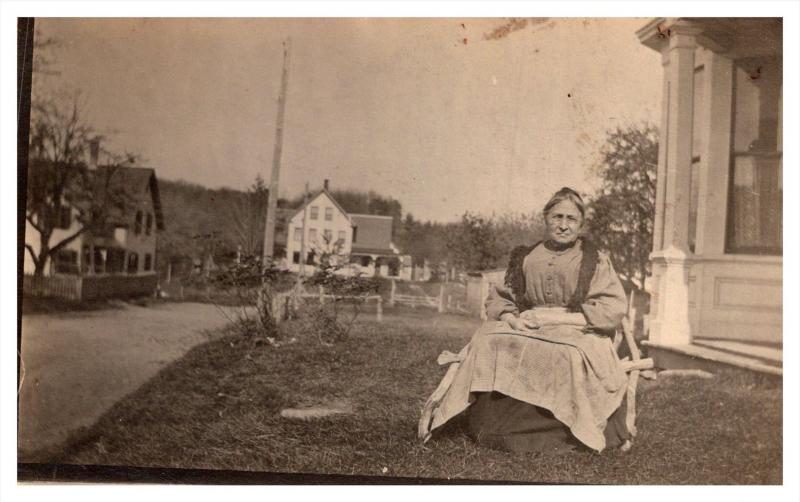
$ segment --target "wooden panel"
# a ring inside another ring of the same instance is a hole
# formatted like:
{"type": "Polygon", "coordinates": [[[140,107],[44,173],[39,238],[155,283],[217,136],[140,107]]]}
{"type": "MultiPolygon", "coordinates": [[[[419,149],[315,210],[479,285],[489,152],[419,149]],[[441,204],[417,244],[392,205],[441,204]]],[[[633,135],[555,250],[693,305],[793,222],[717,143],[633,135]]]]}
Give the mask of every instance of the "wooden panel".
{"type": "Polygon", "coordinates": [[[714,277],[714,308],[723,309],[733,309],[740,310],[780,312],[782,307],[782,284],[781,280],[726,277],[714,277]]]}

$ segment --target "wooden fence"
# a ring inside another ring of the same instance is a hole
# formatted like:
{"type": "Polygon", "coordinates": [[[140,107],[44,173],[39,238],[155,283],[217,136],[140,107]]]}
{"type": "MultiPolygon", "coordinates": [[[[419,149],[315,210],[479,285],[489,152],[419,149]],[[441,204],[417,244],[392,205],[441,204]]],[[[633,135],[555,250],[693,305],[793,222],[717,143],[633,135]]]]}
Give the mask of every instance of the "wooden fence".
{"type": "Polygon", "coordinates": [[[25,274],[23,278],[23,292],[27,295],[39,297],[56,297],[76,301],[106,298],[142,296],[151,294],[155,291],[158,280],[157,275],[153,274],[131,275],[112,275],[90,276],[67,275],[37,276],[25,274]]]}
{"type": "Polygon", "coordinates": [[[453,283],[442,283],[439,287],[438,295],[434,296],[426,293],[423,288],[419,288],[418,294],[402,294],[397,292],[397,286],[394,280],[392,281],[389,299],[389,306],[400,305],[407,305],[413,308],[420,307],[436,308],[440,313],[449,312],[458,312],[467,313],[466,307],[460,299],[461,295],[455,295],[452,288],[448,289],[448,284],[455,284],[453,283]]]}
{"type": "MultiPolygon", "coordinates": [[[[318,301],[321,305],[328,301],[352,301],[368,303],[374,301],[376,305],[376,320],[381,323],[383,319],[383,298],[379,295],[357,296],[334,295],[325,292],[323,287],[319,286],[318,292],[308,292],[303,286],[297,286],[291,290],[276,294],[272,299],[272,304],[271,309],[278,323],[289,317],[291,312],[295,311],[299,308],[298,304],[300,300],[307,300],[318,301]]],[[[262,302],[263,298],[259,297],[258,302],[262,302]]]]}
{"type": "Polygon", "coordinates": [[[60,276],[36,276],[27,274],[23,276],[23,292],[28,295],[39,297],[56,297],[79,301],[81,298],[81,278],[78,276],[70,276],[66,275],[60,276]]]}

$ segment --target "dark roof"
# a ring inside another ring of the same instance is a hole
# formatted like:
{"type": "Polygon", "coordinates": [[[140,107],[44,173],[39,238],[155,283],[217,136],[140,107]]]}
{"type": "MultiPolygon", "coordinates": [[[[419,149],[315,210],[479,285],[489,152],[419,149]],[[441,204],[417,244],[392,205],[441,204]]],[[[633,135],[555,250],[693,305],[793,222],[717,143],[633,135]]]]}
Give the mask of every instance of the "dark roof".
{"type": "MultiPolygon", "coordinates": [[[[164,221],[155,169],[144,167],[136,167],[100,166],[97,170],[99,175],[96,179],[96,190],[101,191],[105,190],[105,180],[108,175],[109,187],[114,191],[118,190],[123,192],[134,201],[139,202],[147,195],[148,186],[154,207],[157,229],[164,230],[164,221]]],[[[120,214],[112,214],[112,219],[121,224],[126,223],[129,219],[120,214]]]]}
{"type": "Polygon", "coordinates": [[[356,233],[356,240],[354,240],[351,253],[384,254],[394,254],[391,247],[392,225],[393,221],[392,217],[374,215],[354,214],[350,214],[353,226],[357,228],[356,233]]]}

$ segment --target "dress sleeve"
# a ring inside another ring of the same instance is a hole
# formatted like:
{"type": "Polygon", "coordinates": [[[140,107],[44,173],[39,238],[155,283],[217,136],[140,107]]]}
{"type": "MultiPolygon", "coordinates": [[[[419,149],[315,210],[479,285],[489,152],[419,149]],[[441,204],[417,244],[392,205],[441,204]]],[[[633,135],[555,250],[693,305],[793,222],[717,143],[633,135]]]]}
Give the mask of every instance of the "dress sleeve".
{"type": "Polygon", "coordinates": [[[486,313],[489,320],[499,320],[504,313],[512,313],[515,315],[519,315],[519,310],[513,296],[511,290],[503,285],[492,285],[489,289],[489,293],[485,302],[486,313]]]}
{"type": "Polygon", "coordinates": [[[589,328],[594,328],[603,331],[612,331],[618,328],[627,310],[627,299],[619,279],[608,256],[600,252],[596,270],[591,282],[586,300],[582,305],[582,310],[587,321],[589,328]]]}

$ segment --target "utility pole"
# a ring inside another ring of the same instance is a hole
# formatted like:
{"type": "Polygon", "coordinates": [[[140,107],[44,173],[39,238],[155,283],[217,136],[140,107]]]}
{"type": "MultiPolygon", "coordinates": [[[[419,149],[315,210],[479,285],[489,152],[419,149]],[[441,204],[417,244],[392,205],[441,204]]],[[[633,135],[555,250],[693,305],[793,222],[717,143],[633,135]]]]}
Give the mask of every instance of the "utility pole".
{"type": "Polygon", "coordinates": [[[298,276],[298,283],[300,282],[305,273],[306,251],[306,238],[307,216],[308,208],[307,210],[308,198],[309,185],[306,181],[304,193],[303,212],[301,239],[300,264],[300,272],[298,276]]]}
{"type": "Polygon", "coordinates": [[[263,264],[266,268],[272,263],[274,250],[276,217],[280,168],[282,149],[285,108],[288,83],[288,72],[290,45],[291,40],[287,39],[283,44],[284,51],[283,56],[283,66],[278,106],[271,177],[270,181],[264,239],[264,257],[263,264]]]}

